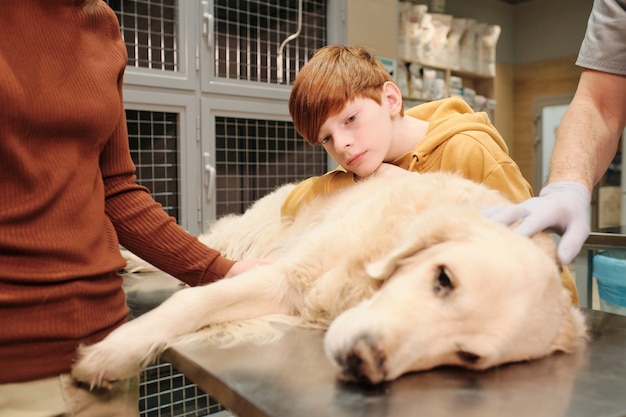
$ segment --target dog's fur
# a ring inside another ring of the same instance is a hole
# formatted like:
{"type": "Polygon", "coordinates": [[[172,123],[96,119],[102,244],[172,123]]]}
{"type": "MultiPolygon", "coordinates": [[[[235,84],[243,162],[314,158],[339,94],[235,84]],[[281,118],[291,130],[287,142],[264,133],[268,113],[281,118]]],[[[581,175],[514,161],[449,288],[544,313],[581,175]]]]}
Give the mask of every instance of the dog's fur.
{"type": "Polygon", "coordinates": [[[98,387],[135,374],[178,338],[219,323],[236,323],[260,317],[280,315],[291,318],[296,325],[326,329],[325,348],[329,358],[339,369],[340,379],[374,384],[395,379],[404,373],[429,369],[442,365],[457,365],[479,371],[499,364],[540,358],[557,351],[571,352],[583,346],[587,331],[581,312],[571,304],[569,292],[561,284],[552,237],[542,233],[529,238],[514,233],[508,228],[480,216],[481,206],[510,203],[497,192],[455,175],[440,173],[420,174],[410,173],[394,177],[373,177],[316,200],[304,207],[292,223],[280,219],[280,205],[294,185],[287,185],[258,201],[243,216],[229,216],[218,221],[201,240],[233,259],[277,257],[273,263],[209,285],[180,290],[154,310],[118,328],[100,343],[79,349],[79,359],[73,370],[74,377],[98,387]]]}

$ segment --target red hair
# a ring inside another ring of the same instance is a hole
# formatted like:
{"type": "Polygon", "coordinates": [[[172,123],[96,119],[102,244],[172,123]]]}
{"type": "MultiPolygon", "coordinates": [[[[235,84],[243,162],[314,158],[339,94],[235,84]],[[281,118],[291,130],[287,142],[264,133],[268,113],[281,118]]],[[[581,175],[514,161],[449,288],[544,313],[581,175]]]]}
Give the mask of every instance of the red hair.
{"type": "Polygon", "coordinates": [[[297,76],[292,89],[289,101],[289,111],[296,129],[309,144],[317,144],[320,128],[327,118],[341,111],[347,103],[357,98],[369,98],[381,105],[381,94],[384,83],[393,80],[380,61],[364,47],[350,47],[342,45],[325,46],[318,50],[311,59],[301,70],[297,76]]]}

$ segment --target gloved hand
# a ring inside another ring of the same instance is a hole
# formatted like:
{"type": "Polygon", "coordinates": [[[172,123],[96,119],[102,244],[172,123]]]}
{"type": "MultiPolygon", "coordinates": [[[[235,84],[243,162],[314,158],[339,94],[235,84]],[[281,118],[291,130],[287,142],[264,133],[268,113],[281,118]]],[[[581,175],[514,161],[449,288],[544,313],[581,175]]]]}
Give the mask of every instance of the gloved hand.
{"type": "Polygon", "coordinates": [[[485,207],[482,212],[487,217],[493,221],[508,225],[518,220],[524,219],[514,230],[518,233],[529,236],[541,231],[553,231],[561,236],[557,251],[558,258],[562,265],[567,265],[574,259],[581,249],[590,231],[589,210],[591,198],[589,191],[582,184],[575,182],[557,182],[546,186],[542,189],[538,197],[534,197],[516,205],[485,207]]]}

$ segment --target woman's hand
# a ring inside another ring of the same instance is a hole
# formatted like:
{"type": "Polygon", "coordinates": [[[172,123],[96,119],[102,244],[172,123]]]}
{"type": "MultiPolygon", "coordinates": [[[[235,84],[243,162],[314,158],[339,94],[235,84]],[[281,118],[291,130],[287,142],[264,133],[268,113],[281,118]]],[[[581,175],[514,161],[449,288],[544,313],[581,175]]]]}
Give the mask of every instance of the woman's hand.
{"type": "Polygon", "coordinates": [[[279,258],[257,258],[255,259],[251,259],[239,261],[234,264],[224,277],[226,278],[230,278],[259,266],[268,265],[276,261],[279,258]]]}

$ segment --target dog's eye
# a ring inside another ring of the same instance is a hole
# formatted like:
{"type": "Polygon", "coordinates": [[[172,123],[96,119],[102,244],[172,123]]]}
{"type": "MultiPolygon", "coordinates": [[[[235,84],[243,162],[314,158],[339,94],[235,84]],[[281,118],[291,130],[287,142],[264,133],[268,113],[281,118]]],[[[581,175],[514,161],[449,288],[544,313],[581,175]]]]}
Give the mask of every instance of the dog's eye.
{"type": "Polygon", "coordinates": [[[437,295],[444,296],[450,293],[454,288],[452,282],[449,277],[444,267],[440,266],[434,283],[434,290],[437,295]]]}
{"type": "Polygon", "coordinates": [[[458,358],[463,362],[469,364],[473,364],[477,362],[481,359],[480,355],[475,354],[475,353],[464,351],[460,351],[456,352],[458,358]]]}

